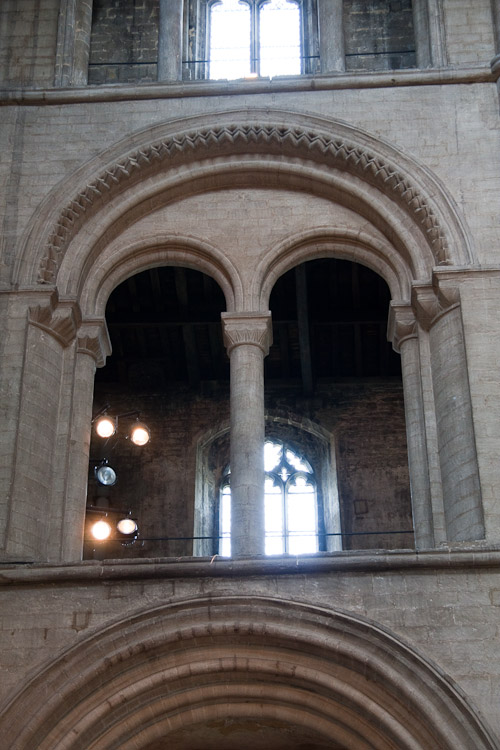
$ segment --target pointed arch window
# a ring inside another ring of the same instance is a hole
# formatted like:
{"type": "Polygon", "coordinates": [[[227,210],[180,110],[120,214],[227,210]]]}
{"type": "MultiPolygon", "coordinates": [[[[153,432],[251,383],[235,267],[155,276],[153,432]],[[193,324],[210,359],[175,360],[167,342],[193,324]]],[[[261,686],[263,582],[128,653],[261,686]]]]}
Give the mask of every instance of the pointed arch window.
{"type": "Polygon", "coordinates": [[[208,77],[212,79],[233,79],[256,76],[272,77],[282,75],[299,75],[304,71],[302,32],[302,0],[216,0],[209,5],[208,27],[209,31],[208,77]]]}
{"type": "MultiPolygon", "coordinates": [[[[317,485],[312,467],[307,460],[282,441],[267,439],[264,446],[265,486],[264,490],[265,510],[265,555],[274,555],[314,553],[318,551],[318,512],[317,485]]],[[[220,489],[220,555],[230,556],[231,552],[230,530],[231,526],[231,508],[230,469],[227,467],[220,489]]]]}

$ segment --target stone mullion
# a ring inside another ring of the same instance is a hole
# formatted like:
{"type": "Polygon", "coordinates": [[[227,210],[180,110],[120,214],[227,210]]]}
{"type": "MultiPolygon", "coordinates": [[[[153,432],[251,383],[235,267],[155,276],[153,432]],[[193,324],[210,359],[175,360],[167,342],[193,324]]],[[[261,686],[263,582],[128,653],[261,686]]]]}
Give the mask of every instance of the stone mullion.
{"type": "Polygon", "coordinates": [[[321,69],[321,73],[341,72],[345,70],[345,60],[343,18],[343,0],[318,0],[319,32],[320,57],[321,69]]]}
{"type": "Polygon", "coordinates": [[[230,389],[231,435],[230,454],[231,476],[231,536],[232,556],[259,555],[265,551],[264,503],[264,461],[263,450],[265,435],[263,358],[267,355],[271,339],[271,313],[222,314],[225,344],[230,358],[230,389]]]}
{"type": "Polygon", "coordinates": [[[158,81],[181,80],[182,76],[184,0],[160,0],[159,9],[158,59],[157,69],[158,73],[158,81]]]}
{"type": "Polygon", "coordinates": [[[55,85],[63,87],[68,86],[87,86],[93,0],[61,0],[59,18],[56,60],[55,85]]]}

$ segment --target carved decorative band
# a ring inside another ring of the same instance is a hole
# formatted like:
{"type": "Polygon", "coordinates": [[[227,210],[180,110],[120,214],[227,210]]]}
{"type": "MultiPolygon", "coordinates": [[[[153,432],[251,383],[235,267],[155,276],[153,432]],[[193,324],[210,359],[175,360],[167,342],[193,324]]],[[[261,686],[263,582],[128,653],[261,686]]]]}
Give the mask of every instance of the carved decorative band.
{"type": "Polygon", "coordinates": [[[272,340],[272,332],[271,313],[258,314],[246,313],[234,314],[222,313],[224,343],[227,349],[229,355],[236,346],[245,345],[253,345],[259,347],[265,356],[267,356],[272,340]]]}
{"type": "Polygon", "coordinates": [[[422,227],[429,239],[437,265],[446,263],[448,256],[447,240],[432,207],[408,174],[386,159],[343,137],[335,137],[294,127],[266,124],[232,124],[190,132],[170,137],[137,150],[110,166],[88,184],[67,204],[58,219],[40,266],[38,282],[44,284],[53,283],[68,244],[85,220],[116,193],[162,167],[165,160],[174,163],[187,158],[203,158],[203,151],[211,155],[219,153],[287,153],[317,161],[359,174],[386,193],[390,193],[422,227]]]}

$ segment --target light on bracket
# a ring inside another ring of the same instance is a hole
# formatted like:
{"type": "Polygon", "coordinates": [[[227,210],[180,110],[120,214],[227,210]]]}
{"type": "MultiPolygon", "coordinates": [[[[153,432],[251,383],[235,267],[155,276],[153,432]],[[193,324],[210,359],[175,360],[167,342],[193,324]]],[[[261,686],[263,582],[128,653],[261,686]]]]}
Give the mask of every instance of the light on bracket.
{"type": "Polygon", "coordinates": [[[94,470],[96,479],[100,482],[99,483],[105,486],[112,486],[116,483],[117,479],[117,475],[115,471],[108,463],[105,458],[101,463],[102,464],[96,466],[94,470]]]}
{"type": "Polygon", "coordinates": [[[112,527],[106,520],[102,519],[93,524],[91,528],[91,533],[95,540],[103,541],[109,538],[112,532],[112,527]]]}
{"type": "Polygon", "coordinates": [[[135,445],[140,446],[146,445],[150,439],[150,431],[148,427],[143,423],[137,420],[134,424],[131,430],[130,437],[131,440],[135,445]]]}

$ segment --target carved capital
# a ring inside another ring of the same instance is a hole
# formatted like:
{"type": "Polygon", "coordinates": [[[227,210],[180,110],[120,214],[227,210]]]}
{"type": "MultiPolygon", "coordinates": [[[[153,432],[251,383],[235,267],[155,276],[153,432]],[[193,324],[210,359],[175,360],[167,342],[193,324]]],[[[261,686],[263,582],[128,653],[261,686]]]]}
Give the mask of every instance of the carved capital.
{"type": "Polygon", "coordinates": [[[47,304],[33,306],[29,308],[29,320],[31,324],[50,334],[53,337],[65,348],[74,340],[81,318],[80,310],[77,304],[73,302],[59,302],[56,294],[53,294],[47,304]]]}
{"type": "Polygon", "coordinates": [[[270,345],[272,344],[272,329],[271,312],[264,313],[222,313],[223,335],[226,348],[229,356],[236,346],[243,345],[251,345],[259,347],[265,356],[268,354],[270,345]]]}
{"type": "Polygon", "coordinates": [[[460,294],[455,279],[450,279],[445,277],[441,278],[435,277],[432,285],[430,284],[417,284],[412,287],[412,306],[415,312],[416,318],[425,330],[429,330],[439,317],[460,304],[460,294]]]}
{"type": "Polygon", "coordinates": [[[95,360],[97,367],[103,367],[106,361],[106,357],[110,355],[112,350],[108,330],[104,320],[92,321],[87,320],[82,325],[78,333],[78,343],[77,352],[89,355],[95,360]]]}
{"type": "Polygon", "coordinates": [[[414,312],[410,304],[403,303],[392,302],[389,309],[388,328],[388,340],[392,342],[395,351],[400,352],[402,343],[411,338],[416,338],[418,334],[418,327],[414,312]]]}

